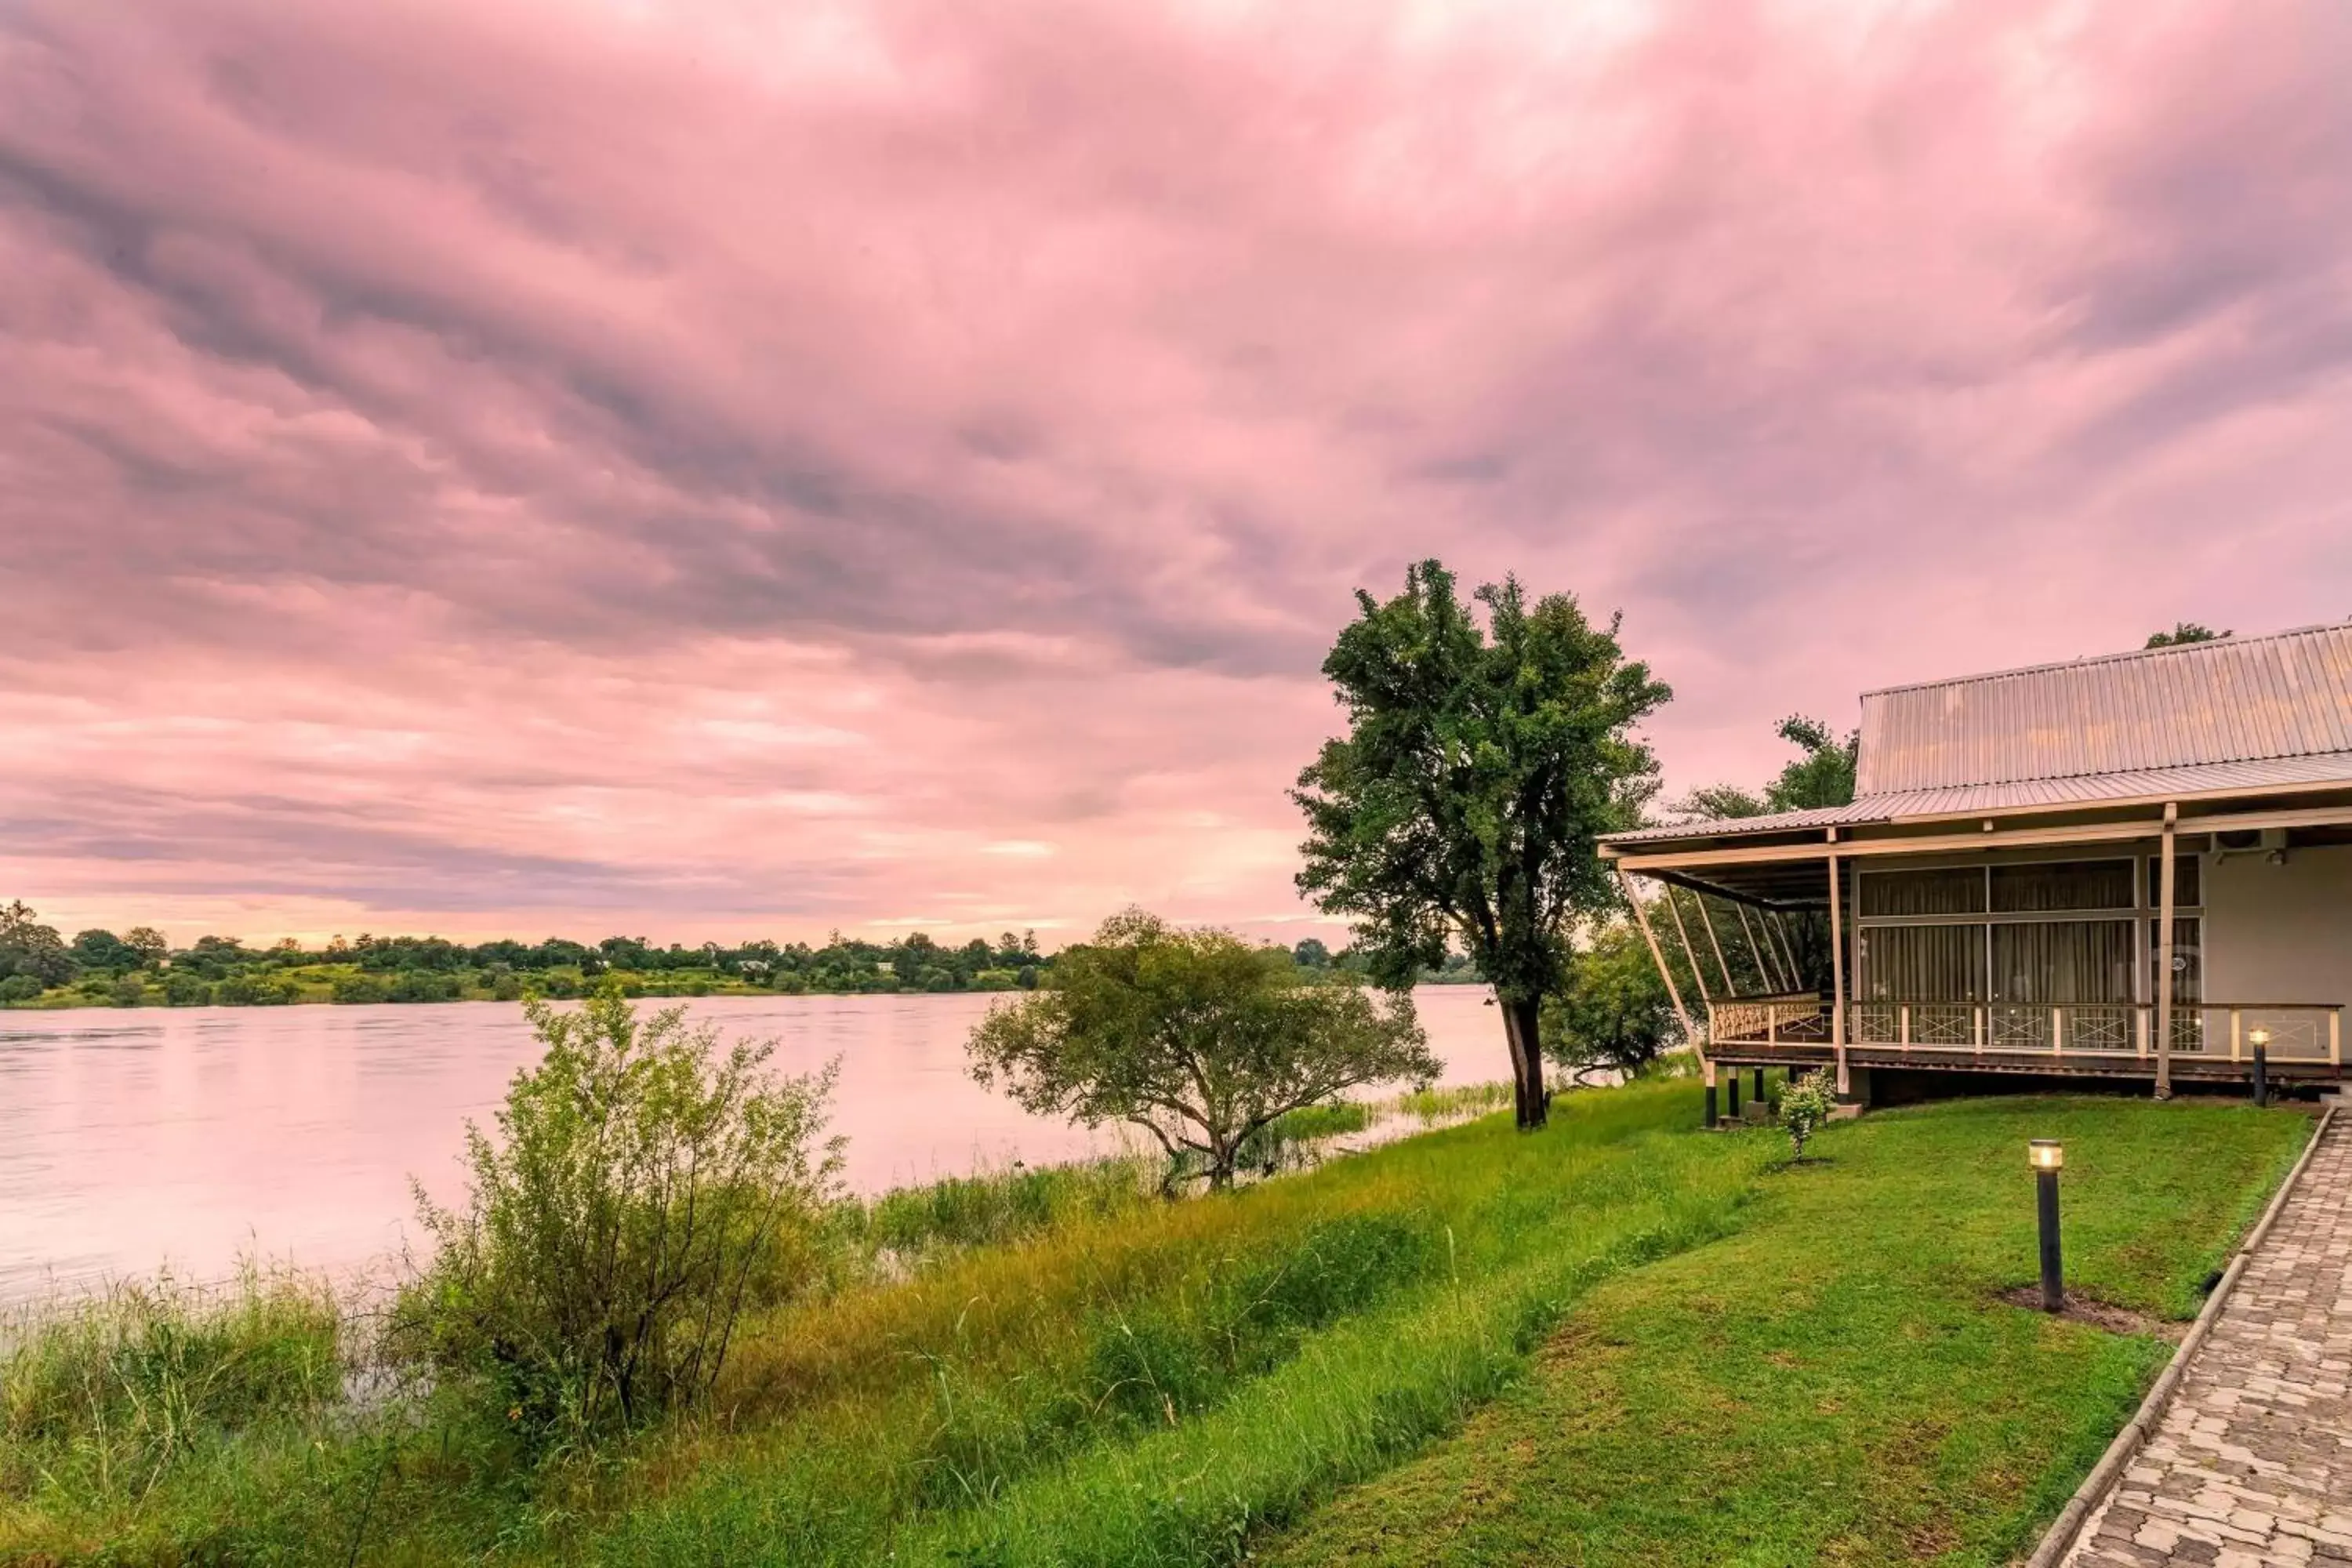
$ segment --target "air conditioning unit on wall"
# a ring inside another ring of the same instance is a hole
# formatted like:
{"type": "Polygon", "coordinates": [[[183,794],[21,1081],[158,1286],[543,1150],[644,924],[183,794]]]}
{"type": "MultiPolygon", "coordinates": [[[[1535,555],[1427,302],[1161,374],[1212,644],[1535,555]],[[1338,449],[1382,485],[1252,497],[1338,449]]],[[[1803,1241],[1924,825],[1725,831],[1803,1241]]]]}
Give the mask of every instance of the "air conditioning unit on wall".
{"type": "Polygon", "coordinates": [[[2239,855],[2261,854],[2273,864],[2284,864],[2288,856],[2288,834],[2284,827],[2226,831],[2216,835],[2217,858],[2239,855]]]}

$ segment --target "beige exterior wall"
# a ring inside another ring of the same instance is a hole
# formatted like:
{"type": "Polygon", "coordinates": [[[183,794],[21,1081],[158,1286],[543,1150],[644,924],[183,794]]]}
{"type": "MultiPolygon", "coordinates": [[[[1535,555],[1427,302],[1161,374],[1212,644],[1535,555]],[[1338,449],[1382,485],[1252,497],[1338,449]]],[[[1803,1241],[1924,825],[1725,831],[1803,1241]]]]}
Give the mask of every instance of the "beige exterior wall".
{"type": "Polygon", "coordinates": [[[2284,865],[2272,865],[2262,852],[2234,852],[2204,858],[2207,996],[2218,1002],[2352,1004],[2352,845],[2291,849],[2284,865]]]}

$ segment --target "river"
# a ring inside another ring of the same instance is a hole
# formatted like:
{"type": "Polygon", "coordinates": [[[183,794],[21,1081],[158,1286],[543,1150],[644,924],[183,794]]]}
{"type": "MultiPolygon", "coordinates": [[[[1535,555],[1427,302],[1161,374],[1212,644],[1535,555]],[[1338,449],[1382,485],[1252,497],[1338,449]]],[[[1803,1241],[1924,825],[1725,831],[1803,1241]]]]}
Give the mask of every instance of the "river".
{"type": "MultiPolygon", "coordinates": [[[[0,1012],[0,1302],[170,1268],[183,1279],[216,1279],[245,1256],[342,1272],[390,1255],[415,1236],[410,1177],[446,1200],[462,1187],[457,1162],[467,1117],[488,1124],[511,1075],[537,1051],[516,1004],[0,1012]]],[[[839,1058],[832,1130],[847,1137],[845,1179],[863,1194],[1023,1160],[1051,1163],[1118,1147],[1118,1138],[1032,1117],[966,1076],[963,1040],[993,997],[970,994],[711,997],[686,1004],[733,1037],[775,1037],[779,1069],[803,1073],[839,1058]]],[[[1501,1027],[1484,986],[1421,987],[1414,999],[1448,1085],[1508,1078],[1501,1027]]]]}

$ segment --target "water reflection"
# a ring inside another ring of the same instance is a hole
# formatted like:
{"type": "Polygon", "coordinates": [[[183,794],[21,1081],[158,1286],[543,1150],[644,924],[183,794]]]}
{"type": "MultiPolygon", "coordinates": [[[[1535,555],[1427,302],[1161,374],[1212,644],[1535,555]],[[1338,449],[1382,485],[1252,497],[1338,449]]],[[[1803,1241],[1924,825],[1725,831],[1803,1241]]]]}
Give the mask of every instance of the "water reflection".
{"type": "MultiPolygon", "coordinates": [[[[190,1278],[217,1278],[244,1252],[341,1269],[396,1250],[410,1231],[412,1174],[441,1199],[455,1196],[464,1119],[488,1121],[511,1074],[535,1054],[517,1005],[484,1005],[0,1013],[0,1299],[169,1264],[190,1278]]],[[[1033,1118],[965,1076],[962,1041],[991,999],[970,995],[707,998],[688,1005],[730,1034],[777,1037],[779,1068],[799,1073],[840,1058],[834,1130],[848,1136],[846,1180],[866,1193],[1021,1158],[1038,1163],[1114,1147],[1116,1139],[1033,1118]]],[[[1507,1073],[1499,1025],[1480,987],[1423,988],[1415,997],[1449,1084],[1491,1080],[1507,1073]]]]}

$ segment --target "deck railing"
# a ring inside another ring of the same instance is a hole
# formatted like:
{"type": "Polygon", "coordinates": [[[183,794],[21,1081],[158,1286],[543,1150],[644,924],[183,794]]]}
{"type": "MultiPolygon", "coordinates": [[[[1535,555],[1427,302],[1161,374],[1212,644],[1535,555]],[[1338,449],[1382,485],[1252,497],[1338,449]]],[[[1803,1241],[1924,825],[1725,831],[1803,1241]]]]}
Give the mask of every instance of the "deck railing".
{"type": "MultiPolygon", "coordinates": [[[[1849,1003],[1846,1037],[1851,1046],[1944,1053],[2065,1055],[2086,1054],[2107,1058],[2153,1056],[2158,1022],[2153,1003],[2080,1003],[2038,1004],[1921,1000],[1849,1003]]],[[[2176,1002],[2172,1020],[2172,1050],[2210,1059],[2250,1061],[2258,1044],[2271,1061],[2343,1064],[2343,1005],[2338,1004],[2176,1002]]],[[[1791,994],[1710,1003],[1709,1038],[1717,1043],[1820,1044],[1832,1039],[1830,1006],[1819,994],[1791,994]]]]}

